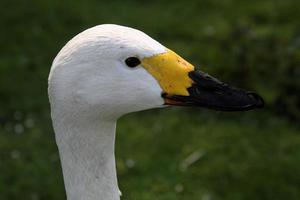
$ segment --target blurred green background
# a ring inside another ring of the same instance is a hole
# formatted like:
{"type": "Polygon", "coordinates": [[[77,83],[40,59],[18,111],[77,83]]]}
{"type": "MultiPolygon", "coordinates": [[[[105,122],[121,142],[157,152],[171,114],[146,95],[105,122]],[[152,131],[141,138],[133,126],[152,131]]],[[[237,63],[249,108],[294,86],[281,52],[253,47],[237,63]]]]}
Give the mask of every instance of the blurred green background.
{"type": "Polygon", "coordinates": [[[25,1],[1,0],[0,7],[0,147],[0,200],[61,200],[65,198],[61,169],[49,113],[49,105],[47,97],[47,78],[51,63],[56,54],[71,37],[87,28],[104,23],[114,23],[134,27],[145,32],[205,71],[231,84],[257,91],[265,98],[267,105],[265,109],[241,113],[222,113],[203,109],[173,108],[146,111],[127,115],[119,120],[117,134],[116,149],[119,184],[124,200],[175,200],[296,200],[300,199],[300,42],[300,1],[296,0],[275,1],[265,0],[240,1],[242,0],[160,1],[133,0],[129,1],[89,1],[29,0],[25,1]]]}

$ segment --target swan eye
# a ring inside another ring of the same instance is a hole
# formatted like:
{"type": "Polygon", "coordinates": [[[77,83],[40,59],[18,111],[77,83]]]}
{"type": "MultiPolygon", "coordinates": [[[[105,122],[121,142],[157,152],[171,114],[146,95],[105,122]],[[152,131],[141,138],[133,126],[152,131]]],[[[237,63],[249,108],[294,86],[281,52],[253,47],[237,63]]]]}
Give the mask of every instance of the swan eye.
{"type": "Polygon", "coordinates": [[[128,67],[133,68],[139,65],[141,62],[138,58],[134,57],[130,57],[126,59],[125,62],[128,67]]]}

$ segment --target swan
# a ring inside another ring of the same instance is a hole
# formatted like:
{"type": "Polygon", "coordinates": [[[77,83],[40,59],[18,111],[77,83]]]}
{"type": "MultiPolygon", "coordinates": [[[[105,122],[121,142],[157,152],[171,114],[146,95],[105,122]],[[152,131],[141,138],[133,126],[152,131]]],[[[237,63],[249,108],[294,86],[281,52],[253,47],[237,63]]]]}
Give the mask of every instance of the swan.
{"type": "Polygon", "coordinates": [[[69,200],[120,200],[120,194],[118,186],[114,151],[116,122],[119,117],[127,113],[171,105],[204,107],[224,111],[240,111],[263,107],[263,99],[257,94],[232,87],[199,70],[175,53],[139,30],[123,26],[110,24],[105,24],[93,27],[84,31],[73,38],[64,46],[53,61],[49,75],[48,84],[48,90],[53,126],[60,156],[67,198],[69,200]]]}

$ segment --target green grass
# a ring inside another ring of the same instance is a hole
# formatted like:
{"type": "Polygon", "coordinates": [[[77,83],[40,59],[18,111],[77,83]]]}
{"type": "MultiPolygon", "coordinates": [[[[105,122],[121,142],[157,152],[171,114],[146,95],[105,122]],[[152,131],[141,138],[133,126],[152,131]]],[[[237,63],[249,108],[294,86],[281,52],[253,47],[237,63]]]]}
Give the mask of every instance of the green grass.
{"type": "Polygon", "coordinates": [[[213,199],[298,199],[299,195],[300,172],[298,168],[300,160],[300,138],[299,131],[292,125],[283,120],[276,118],[268,119],[272,116],[259,111],[260,117],[254,116],[255,112],[248,114],[237,114],[209,113],[203,110],[182,110],[177,108],[143,113],[133,114],[122,119],[119,124],[117,140],[117,153],[121,187],[124,191],[124,199],[199,199],[209,196],[213,199]],[[183,160],[195,151],[200,151],[204,154],[199,160],[191,165],[183,172],[180,167],[183,160]],[[132,168],[128,168],[125,163],[127,159],[132,159],[137,164],[132,168]],[[176,186],[181,185],[184,189],[180,192],[176,192],[176,186]]]}
{"type": "Polygon", "coordinates": [[[119,120],[116,148],[119,182],[125,200],[167,200],[171,199],[190,200],[298,200],[300,196],[300,129],[297,121],[300,117],[299,97],[300,33],[300,2],[296,0],[276,1],[278,0],[254,1],[227,0],[179,1],[84,1],[32,0],[28,1],[14,0],[5,0],[1,2],[0,33],[0,199],[7,200],[65,199],[63,183],[59,159],[50,120],[47,93],[47,76],[53,59],[59,50],[71,37],[89,27],[104,23],[122,24],[140,29],[175,51],[202,69],[226,81],[242,87],[258,91],[266,100],[267,106],[264,110],[242,113],[221,113],[199,109],[168,108],[131,114],[123,117],[119,120]],[[203,155],[185,170],[181,169],[182,162],[194,152],[199,152],[203,155]]]}
{"type": "MultiPolygon", "coordinates": [[[[166,108],[162,109],[131,114],[120,119],[118,125],[116,147],[117,163],[120,187],[123,192],[123,199],[163,199],[193,199],[197,200],[202,198],[221,199],[298,199],[300,195],[300,173],[299,169],[300,159],[300,140],[299,127],[289,122],[262,111],[256,111],[248,113],[221,113],[199,109],[166,108]],[[204,155],[184,170],[181,167],[183,161],[195,151],[199,151],[204,155]]],[[[26,119],[18,118],[16,124],[25,124],[24,131],[19,134],[15,124],[2,129],[0,137],[1,159],[0,167],[1,173],[0,189],[1,199],[56,199],[64,199],[64,192],[59,159],[48,117],[40,118],[33,117],[35,124],[32,128],[26,119]]]]}

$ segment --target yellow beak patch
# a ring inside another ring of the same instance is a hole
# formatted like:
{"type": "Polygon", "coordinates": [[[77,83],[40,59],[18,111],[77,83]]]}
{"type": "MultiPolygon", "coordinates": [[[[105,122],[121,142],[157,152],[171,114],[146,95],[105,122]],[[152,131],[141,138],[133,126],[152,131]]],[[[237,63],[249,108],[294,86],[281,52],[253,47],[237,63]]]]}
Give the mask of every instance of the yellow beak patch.
{"type": "Polygon", "coordinates": [[[151,57],[145,58],[141,62],[145,69],[157,80],[163,91],[169,95],[178,95],[189,96],[187,89],[192,86],[193,81],[189,78],[188,73],[194,70],[194,66],[189,63],[174,52],[168,49],[166,53],[159,54],[151,57]]]}

